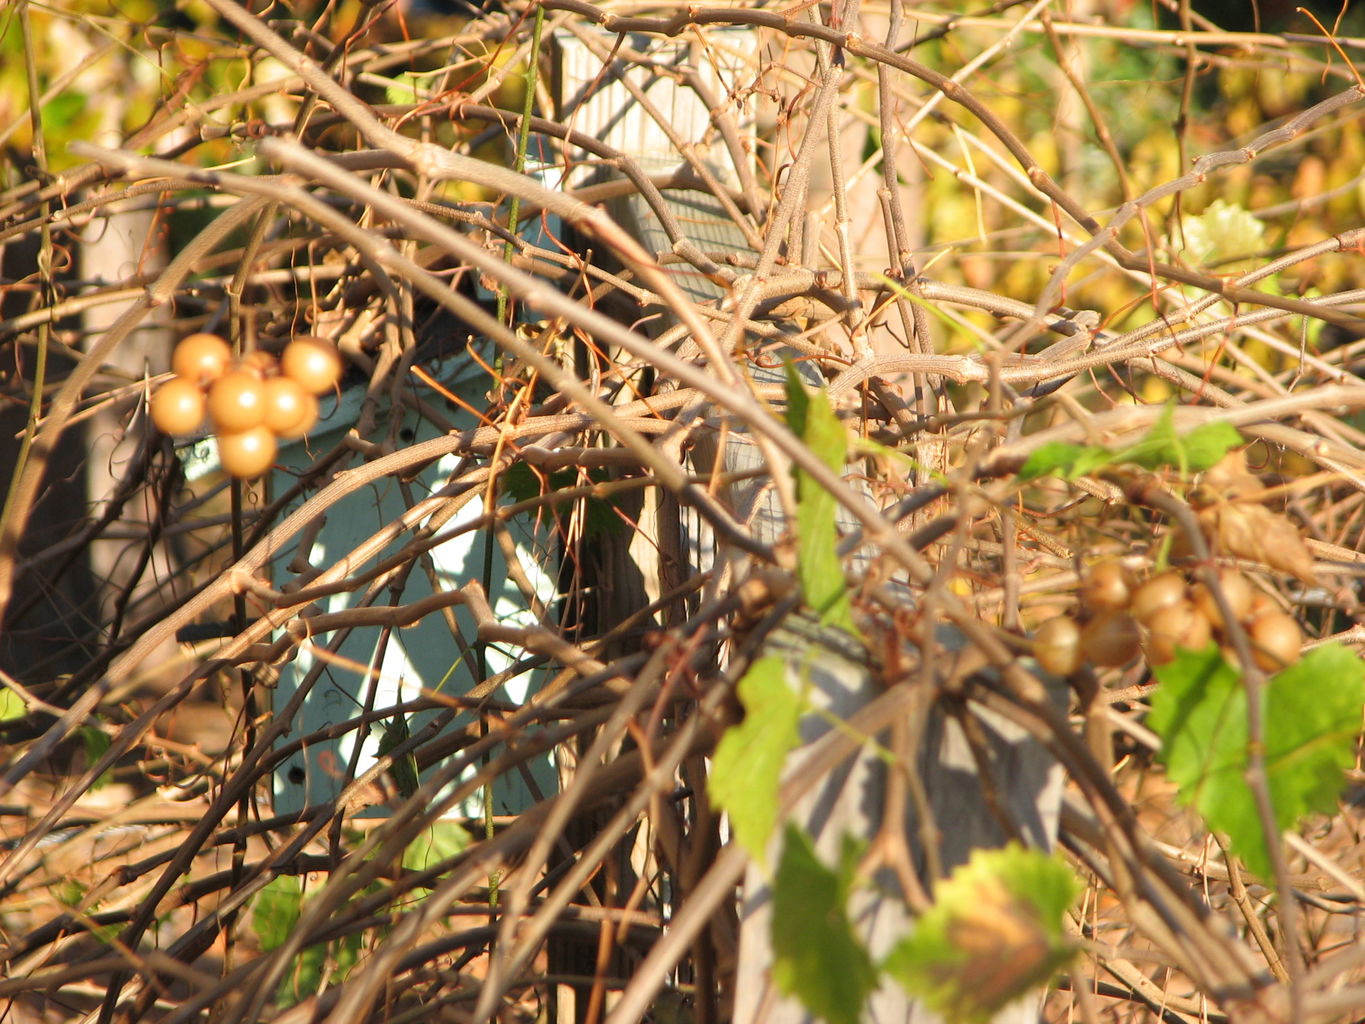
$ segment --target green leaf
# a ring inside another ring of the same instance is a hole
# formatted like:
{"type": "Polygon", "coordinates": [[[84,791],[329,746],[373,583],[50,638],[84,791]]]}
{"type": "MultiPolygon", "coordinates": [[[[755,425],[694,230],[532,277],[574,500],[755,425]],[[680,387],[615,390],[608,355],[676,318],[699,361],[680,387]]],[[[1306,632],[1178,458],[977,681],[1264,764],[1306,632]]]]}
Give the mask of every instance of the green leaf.
{"type": "Polygon", "coordinates": [[[415,871],[424,871],[432,866],[456,857],[467,849],[471,841],[469,832],[457,822],[447,821],[437,821],[406,847],[402,859],[402,867],[415,871]]]}
{"type": "Polygon", "coordinates": [[[87,887],[77,880],[69,878],[64,878],[51,887],[50,891],[56,900],[65,907],[72,909],[78,909],[88,891],[87,887]]]}
{"type": "MultiPolygon", "coordinates": [[[[794,467],[797,503],[798,576],[806,603],[828,624],[859,636],[852,618],[850,600],[838,551],[837,502],[808,472],[794,467]]],[[[800,382],[793,364],[788,360],[786,385],[789,425],[822,462],[837,472],[842,470],[847,454],[847,434],[823,392],[808,393],[800,382]]]]}
{"type": "Polygon", "coordinates": [[[420,73],[409,71],[403,71],[385,83],[385,95],[388,103],[396,105],[410,105],[419,102],[427,90],[430,73],[420,73]]]}
{"type": "Polygon", "coordinates": [[[921,999],[944,1020],[969,1024],[988,1021],[996,1013],[1045,981],[1075,953],[1063,932],[1063,916],[1078,894],[1079,886],[1070,869],[1056,857],[1012,844],[1001,849],[973,851],[970,860],[934,887],[934,905],[916,921],[914,932],[892,950],[883,966],[912,995],[921,999]]]}
{"type": "MultiPolygon", "coordinates": [[[[333,942],[313,944],[305,948],[296,956],[276,989],[275,998],[282,1008],[296,1005],[301,999],[317,993],[327,972],[329,959],[335,966],[330,975],[334,978],[342,977],[358,960],[365,936],[353,932],[333,942]]],[[[264,951],[274,950],[284,944],[300,919],[304,901],[302,880],[296,876],[280,875],[271,880],[256,896],[252,913],[252,926],[264,951]]]]}
{"type": "Polygon", "coordinates": [[[1062,442],[1047,442],[1032,452],[1019,472],[1020,481],[1027,481],[1049,475],[1070,479],[1092,474],[1110,465],[1130,463],[1149,469],[1172,467],[1186,473],[1202,471],[1216,464],[1231,449],[1243,442],[1235,428],[1223,422],[1201,424],[1181,437],[1174,429],[1174,408],[1167,405],[1149,432],[1136,443],[1125,448],[1112,449],[1101,446],[1083,446],[1062,442]]]}
{"type": "Polygon", "coordinates": [[[1180,465],[1179,441],[1174,429],[1174,412],[1172,404],[1163,405],[1156,421],[1146,435],[1133,445],[1115,452],[1115,461],[1124,461],[1133,463],[1149,469],[1155,469],[1165,464],[1180,465]]]}
{"type": "MultiPolygon", "coordinates": [[[[557,470],[544,479],[525,462],[516,462],[502,471],[499,480],[503,494],[515,502],[523,502],[552,492],[581,486],[590,483],[605,483],[612,480],[611,470],[604,468],[593,468],[585,473],[576,469],[557,470]]],[[[584,534],[587,540],[620,535],[626,532],[616,499],[610,496],[580,498],[580,507],[584,513],[584,534]]]]}
{"type": "Polygon", "coordinates": [[[832,1024],[857,1024],[867,998],[878,985],[878,971],[854,931],[846,907],[859,854],[858,846],[846,837],[837,872],[820,863],[808,837],[793,825],[787,827],[783,851],[773,886],[772,945],[774,956],[772,975],[780,990],[799,999],[809,1012],[832,1024]]]}
{"type": "MultiPolygon", "coordinates": [[[[1162,737],[1161,757],[1185,804],[1193,805],[1210,828],[1227,834],[1231,848],[1254,874],[1265,880],[1272,876],[1272,857],[1246,774],[1249,765],[1246,692],[1239,675],[1213,647],[1203,652],[1179,651],[1175,660],[1153,670],[1162,685],[1153,695],[1148,725],[1162,737]]],[[[1348,648],[1336,643],[1320,646],[1268,681],[1264,688],[1263,735],[1267,781],[1277,834],[1295,825],[1306,813],[1334,813],[1346,770],[1352,765],[1365,691],[1365,666],[1348,648]]]]}
{"type": "Polygon", "coordinates": [[[282,946],[300,918],[302,902],[302,887],[299,877],[288,875],[279,875],[272,879],[255,897],[252,913],[252,926],[263,950],[267,952],[282,946]]]}
{"type": "Polygon", "coordinates": [[[1131,462],[1150,469],[1172,466],[1186,473],[1201,471],[1215,465],[1231,449],[1241,443],[1241,438],[1235,428],[1223,422],[1201,424],[1182,437],[1177,435],[1174,426],[1174,407],[1167,404],[1149,433],[1132,447],[1119,451],[1115,456],[1115,462],[1131,462]]]}
{"type": "MultiPolygon", "coordinates": [[[[100,729],[90,726],[84,726],[77,730],[83,744],[86,757],[89,764],[93,765],[108,751],[112,742],[107,733],[100,729]]],[[[91,789],[99,789],[108,783],[111,777],[111,770],[106,770],[91,785],[91,789]]]]}
{"type": "MultiPolygon", "coordinates": [[[[499,476],[499,484],[504,494],[516,502],[522,502],[538,496],[542,493],[541,479],[528,463],[518,461],[505,468],[499,476]]],[[[554,476],[567,475],[564,470],[554,476]]],[[[571,482],[562,486],[572,486],[571,482]]]]}
{"type": "Polygon", "coordinates": [[[276,991],[276,1001],[282,1009],[294,1006],[303,998],[316,994],[320,987],[324,976],[328,951],[326,944],[315,944],[303,949],[294,960],[289,971],[281,980],[276,991]]]}
{"type": "Polygon", "coordinates": [[[1056,475],[1069,479],[1088,474],[1111,463],[1113,459],[1109,450],[1098,446],[1088,447],[1062,442],[1048,442],[1033,451],[1018,473],[1020,480],[1027,481],[1049,475],[1056,475]]]}
{"type": "Polygon", "coordinates": [[[1200,425],[1181,438],[1187,469],[1192,472],[1201,472],[1217,464],[1231,450],[1242,444],[1243,440],[1237,430],[1229,424],[1219,421],[1200,425]]]}
{"type": "Polygon", "coordinates": [[[777,822],[779,789],[785,756],[800,743],[798,724],[802,709],[799,697],[787,686],[785,662],[780,656],[767,656],[753,663],[738,684],[739,697],[745,709],[745,720],[727,730],[717,746],[707,787],[713,804],[729,814],[735,838],[760,863],[765,863],[767,843],[777,822]]]}
{"type": "Polygon", "coordinates": [[[27,715],[27,707],[22,697],[16,692],[0,682],[0,723],[22,719],[27,715]]]}

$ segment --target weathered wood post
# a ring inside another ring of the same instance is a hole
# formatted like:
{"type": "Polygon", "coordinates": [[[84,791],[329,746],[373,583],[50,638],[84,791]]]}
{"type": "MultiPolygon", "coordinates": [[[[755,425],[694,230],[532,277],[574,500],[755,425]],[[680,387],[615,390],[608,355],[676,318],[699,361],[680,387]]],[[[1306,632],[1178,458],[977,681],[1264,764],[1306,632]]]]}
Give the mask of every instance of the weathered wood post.
{"type": "MultiPolygon", "coordinates": [[[[912,803],[891,809],[887,797],[904,789],[889,786],[884,761],[866,747],[826,777],[799,802],[792,817],[813,839],[818,854],[832,865],[845,834],[871,841],[891,811],[899,817],[918,872],[935,862],[945,871],[965,862],[972,849],[1002,845],[1013,832],[1035,847],[1051,848],[1056,834],[1062,787],[1061,771],[1046,751],[1018,727],[981,708],[966,708],[989,741],[989,779],[983,781],[980,765],[957,719],[934,705],[913,753],[940,839],[935,857],[926,860],[920,838],[926,833],[912,803]]],[[[707,68],[706,56],[758,53],[754,32],[728,28],[723,42],[704,51],[701,45],[580,32],[559,35],[562,120],[622,151],[652,173],[668,174],[688,167],[677,141],[708,164],[718,182],[734,188],[745,177],[716,142],[721,111],[711,110],[687,81],[736,77],[738,68],[707,68]],[[647,66],[606,57],[624,51],[650,54],[647,66]]],[[[764,651],[784,658],[791,687],[808,693],[817,708],[845,721],[883,692],[866,652],[838,630],[803,621],[799,614],[770,634],[764,651]]],[[[772,982],[771,894],[766,873],[754,865],[745,879],[732,1018],[738,1024],[794,1023],[813,1019],[800,1005],[778,993],[772,982]]],[[[752,475],[725,489],[732,511],[763,543],[778,543],[793,530],[769,478],[751,476],[765,465],[759,448],[744,433],[730,433],[710,454],[721,465],[699,464],[698,470],[752,475]]],[[[702,190],[670,189],[664,193],[669,212],[699,250],[719,259],[726,253],[756,255],[742,230],[720,199],[702,190]]],[[[888,870],[875,889],[858,894],[850,913],[874,958],[915,926],[899,883],[888,870]]],[[[615,203],[614,215],[654,252],[665,255],[678,251],[651,206],[636,194],[615,203]]],[[[683,508],[678,556],[698,572],[723,565],[730,554],[683,508]]],[[[935,1020],[889,981],[873,995],[867,1018],[878,1023],[935,1020]]],[[[677,277],[693,301],[723,311],[727,292],[684,262],[677,277]]],[[[802,745],[788,760],[789,773],[799,772],[813,744],[831,728],[827,720],[808,714],[803,720],[802,745]]],[[[998,1015],[998,1024],[1020,1024],[1036,1018],[1036,1007],[1024,1002],[998,1015]]],[[[744,370],[756,384],[781,384],[783,371],[748,364],[744,370]]],[[[946,628],[939,633],[940,651],[925,652],[926,658],[949,657],[962,641],[946,628]]],[[[799,370],[807,387],[821,387],[824,380],[811,362],[799,370]]],[[[737,119],[752,133],[754,120],[741,113],[737,119]]],[[[674,325],[666,320],[654,328],[660,334],[674,325]]],[[[751,227],[760,235],[764,228],[755,216],[751,227]]],[[[906,603],[916,599],[907,586],[906,603]]]]}

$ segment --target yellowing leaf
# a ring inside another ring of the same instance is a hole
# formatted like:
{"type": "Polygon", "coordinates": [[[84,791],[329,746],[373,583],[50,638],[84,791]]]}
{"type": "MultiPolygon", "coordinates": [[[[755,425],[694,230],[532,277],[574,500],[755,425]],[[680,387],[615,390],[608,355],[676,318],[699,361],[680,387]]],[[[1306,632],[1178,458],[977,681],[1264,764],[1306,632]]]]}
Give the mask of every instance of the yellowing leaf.
{"type": "Polygon", "coordinates": [[[916,921],[915,931],[892,950],[883,966],[909,993],[920,998],[946,1021],[974,1024],[985,1021],[1047,979],[1074,954],[1062,930],[1062,917],[1079,890],[1072,872],[1057,858],[1012,844],[1000,850],[976,850],[968,862],[934,888],[934,905],[916,921]]]}
{"type": "Polygon", "coordinates": [[[4,722],[23,718],[27,713],[27,708],[25,702],[19,694],[5,685],[0,684],[0,722],[4,722]]]}
{"type": "Polygon", "coordinates": [[[1219,264],[1218,270],[1234,273],[1255,267],[1253,259],[1231,259],[1263,251],[1268,246],[1264,239],[1265,225],[1246,209],[1220,198],[1214,200],[1200,215],[1186,215],[1181,222],[1181,236],[1171,240],[1171,248],[1183,251],[1188,262],[1201,265],[1219,264]]]}

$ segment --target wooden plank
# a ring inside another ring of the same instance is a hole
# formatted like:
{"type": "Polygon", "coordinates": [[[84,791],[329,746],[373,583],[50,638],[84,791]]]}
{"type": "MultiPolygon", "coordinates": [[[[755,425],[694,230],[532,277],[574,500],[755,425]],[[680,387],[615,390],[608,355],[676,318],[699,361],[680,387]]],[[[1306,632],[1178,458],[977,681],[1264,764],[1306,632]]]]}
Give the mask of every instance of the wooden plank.
{"type": "MultiPolygon", "coordinates": [[[[933,708],[917,752],[917,764],[942,841],[937,857],[946,870],[965,862],[972,848],[1001,846],[1007,834],[989,808],[994,797],[1031,845],[1050,849],[1056,835],[1063,779],[1052,756],[1019,728],[984,710],[973,711],[989,742],[994,777],[984,784],[961,725],[939,708],[933,708]]],[[[649,88],[648,96],[669,114],[673,129],[689,141],[704,137],[711,117],[698,101],[679,96],[679,84],[640,68],[614,64],[604,69],[599,54],[617,38],[605,35],[595,48],[566,33],[559,36],[565,120],[635,158],[647,170],[672,170],[681,160],[649,118],[622,83],[622,75],[649,88]]],[[[866,663],[831,631],[780,626],[766,641],[765,651],[783,654],[791,687],[811,696],[818,708],[846,720],[880,694],[883,686],[866,663]]],[[[843,834],[871,840],[888,811],[886,768],[880,757],[865,749],[827,777],[801,801],[793,816],[813,837],[819,854],[833,864],[843,834]]],[[[741,914],[741,935],[732,1020],[738,1024],[801,1024],[812,1019],[797,1003],[778,996],[771,986],[770,893],[764,873],[754,867],[746,879],[741,914]]],[[[693,191],[668,191],[664,199],[686,233],[704,251],[751,252],[745,237],[715,196],[693,191]]],[[[875,888],[857,894],[852,910],[856,926],[877,959],[914,925],[898,882],[888,871],[875,888]]],[[[733,485],[727,493],[732,510],[764,542],[777,542],[790,528],[770,482],[760,478],[733,485]]],[[[654,253],[674,250],[654,211],[640,197],[631,197],[614,205],[613,214],[654,253]]],[[[683,554],[697,572],[723,564],[731,554],[717,549],[705,525],[682,509],[683,554]]],[[[937,1020],[889,981],[874,995],[866,1019],[879,1022],[937,1020]]],[[[762,451],[743,433],[730,435],[718,457],[725,472],[747,471],[764,466],[762,451]]],[[[689,296],[700,303],[720,303],[723,290],[695,270],[681,269],[674,274],[689,296]]],[[[810,746],[832,727],[819,715],[803,718],[803,746],[789,759],[788,772],[799,771],[810,746]]],[[[905,838],[922,874],[925,862],[919,822],[912,806],[896,809],[905,822],[905,838]]],[[[629,45],[662,61],[685,59],[685,45],[626,38],[629,45]]],[[[1037,1005],[1028,999],[997,1016],[995,1024],[1019,1024],[1036,1018],[1037,1005]]],[[[750,367],[748,372],[760,383],[781,383],[783,371],[750,367]]],[[[939,636],[944,654],[961,645],[960,636],[947,629],[939,636]]],[[[821,386],[823,379],[808,363],[801,372],[808,385],[821,386]]],[[[731,36],[727,52],[757,52],[753,42],[739,47],[731,36]]],[[[1064,702],[1065,686],[1057,685],[1054,695],[1064,702]]],[[[699,471],[710,469],[705,453],[699,471]]]]}

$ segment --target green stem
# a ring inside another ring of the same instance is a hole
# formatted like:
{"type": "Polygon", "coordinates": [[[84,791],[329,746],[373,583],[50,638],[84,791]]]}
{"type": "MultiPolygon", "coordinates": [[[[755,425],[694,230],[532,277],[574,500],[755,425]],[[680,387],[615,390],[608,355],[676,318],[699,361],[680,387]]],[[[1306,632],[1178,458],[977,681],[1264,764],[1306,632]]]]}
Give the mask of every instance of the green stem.
{"type": "MultiPolygon", "coordinates": [[[[536,86],[538,80],[539,56],[544,19],[544,8],[537,5],[534,14],[532,43],[525,77],[526,85],[521,118],[518,131],[514,168],[517,173],[524,172],[530,132],[530,120],[533,113],[536,86]]],[[[497,314],[500,321],[510,324],[509,313],[509,294],[506,284],[499,289],[497,314]]],[[[509,198],[508,228],[511,232],[516,233],[519,218],[520,196],[514,193],[509,198]]],[[[511,241],[504,243],[503,260],[510,263],[514,253],[514,245],[511,241]]]]}
{"type": "MultiPolygon", "coordinates": [[[[518,130],[514,169],[519,174],[524,172],[539,69],[539,57],[544,19],[544,8],[537,5],[534,14],[532,43],[525,78],[526,85],[521,118],[518,130]]],[[[493,811],[493,791],[491,781],[483,789],[483,806],[485,817],[485,838],[491,840],[494,834],[493,811]]],[[[500,322],[511,324],[511,316],[508,287],[504,285],[498,289],[497,316],[500,322]]],[[[514,193],[509,196],[508,228],[514,234],[517,230],[520,207],[520,196],[514,193]]],[[[500,873],[495,871],[489,875],[489,905],[492,910],[498,906],[500,873]]],[[[493,537],[490,530],[486,552],[488,560],[485,566],[486,577],[490,574],[493,537]]],[[[504,244],[503,261],[510,263],[514,254],[514,245],[509,241],[504,244]]]]}
{"type": "MultiPolygon", "coordinates": [[[[21,526],[10,527],[9,520],[15,513],[15,501],[41,417],[51,323],[45,321],[37,325],[37,344],[31,400],[24,432],[13,468],[11,481],[0,516],[0,536],[19,533],[21,526]]],[[[41,92],[39,86],[28,2],[22,2],[18,9],[24,48],[33,142],[32,147],[34,160],[41,174],[46,175],[47,164],[40,103],[41,92]]],[[[52,242],[50,224],[50,204],[44,200],[39,209],[40,252],[38,261],[40,294],[45,307],[51,308],[55,301],[52,274],[52,242]]]]}

